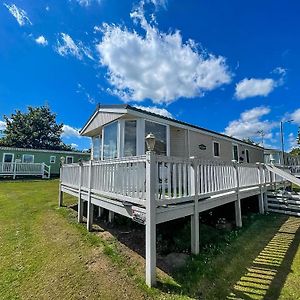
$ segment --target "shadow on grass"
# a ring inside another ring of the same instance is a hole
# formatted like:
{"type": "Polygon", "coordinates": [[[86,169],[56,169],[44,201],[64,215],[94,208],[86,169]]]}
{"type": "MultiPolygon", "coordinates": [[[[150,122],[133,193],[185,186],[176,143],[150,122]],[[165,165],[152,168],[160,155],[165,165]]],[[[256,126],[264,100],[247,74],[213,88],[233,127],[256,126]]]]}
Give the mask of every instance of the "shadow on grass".
{"type": "Polygon", "coordinates": [[[255,299],[259,300],[278,299],[287,277],[291,270],[292,263],[298,249],[300,238],[300,220],[290,216],[278,230],[273,237],[257,256],[244,274],[236,283],[233,288],[233,290],[227,298],[228,299],[255,299]]]}
{"type": "MultiPolygon", "coordinates": [[[[256,249],[249,254],[243,253],[243,245],[238,245],[240,251],[228,254],[232,245],[209,245],[213,247],[206,249],[202,249],[200,255],[191,257],[187,266],[175,272],[169,268],[158,255],[157,267],[174,278],[175,281],[167,280],[158,281],[156,289],[175,295],[183,295],[199,299],[226,299],[230,300],[245,299],[255,299],[259,300],[272,299],[278,299],[279,295],[287,277],[291,270],[291,266],[300,241],[300,219],[284,217],[282,216],[278,217],[272,216],[257,216],[258,222],[262,227],[268,223],[269,228],[268,235],[263,236],[264,229],[260,228],[253,229],[253,234],[260,234],[260,239],[256,249]],[[217,268],[221,266],[213,266],[215,258],[221,259],[224,252],[224,259],[230,264],[232,259],[237,255],[243,256],[243,261],[241,265],[235,267],[230,279],[226,283],[224,271],[217,268]],[[223,286],[218,282],[213,284],[215,271],[219,272],[216,276],[218,280],[223,282],[223,286]],[[222,293],[217,291],[218,288],[222,289],[222,293]],[[273,225],[272,220],[278,220],[273,225]]],[[[103,219],[97,219],[96,224],[95,231],[107,231],[121,243],[141,256],[145,258],[145,244],[144,229],[142,225],[135,225],[132,227],[127,224],[121,224],[114,225],[104,221],[103,219]]],[[[248,227],[252,226],[256,219],[250,221],[235,237],[242,236],[244,231],[246,232],[248,227]]],[[[77,204],[69,208],[77,210],[77,204]]],[[[246,241],[237,241],[241,243],[246,241]]],[[[236,238],[234,237],[231,242],[236,238]]]]}

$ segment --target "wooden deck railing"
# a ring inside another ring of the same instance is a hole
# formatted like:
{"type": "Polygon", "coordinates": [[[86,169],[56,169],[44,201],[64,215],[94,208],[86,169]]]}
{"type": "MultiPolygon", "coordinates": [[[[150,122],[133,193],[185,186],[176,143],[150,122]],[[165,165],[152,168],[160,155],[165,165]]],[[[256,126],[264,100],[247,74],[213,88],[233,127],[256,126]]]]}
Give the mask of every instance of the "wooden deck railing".
{"type": "Polygon", "coordinates": [[[41,176],[44,178],[50,178],[50,166],[47,165],[43,163],[2,163],[4,162],[0,163],[0,176],[13,176],[14,180],[17,176],[41,176]]]}
{"type": "Polygon", "coordinates": [[[282,179],[266,169],[262,164],[245,164],[227,163],[216,161],[206,161],[194,158],[189,159],[156,155],[151,153],[147,155],[102,161],[90,161],[89,163],[77,164],[69,164],[63,165],[61,172],[61,181],[62,185],[77,189],[84,190],[107,197],[139,204],[145,206],[147,181],[151,181],[154,193],[154,198],[159,205],[172,204],[194,200],[195,195],[202,197],[243,188],[248,188],[282,181],[282,179]]]}

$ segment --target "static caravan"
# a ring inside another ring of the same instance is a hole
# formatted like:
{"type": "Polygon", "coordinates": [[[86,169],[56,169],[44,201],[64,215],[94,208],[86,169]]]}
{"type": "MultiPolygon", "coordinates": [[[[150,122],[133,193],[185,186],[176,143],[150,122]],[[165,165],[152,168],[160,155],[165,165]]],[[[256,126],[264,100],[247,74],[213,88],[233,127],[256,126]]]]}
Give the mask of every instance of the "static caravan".
{"type": "Polygon", "coordinates": [[[101,160],[140,155],[145,154],[145,138],[149,133],[153,133],[156,139],[155,148],[155,152],[160,155],[172,156],[184,158],[194,157],[209,160],[217,160],[228,162],[235,160],[240,163],[255,163],[264,161],[264,151],[261,147],[209,130],[173,119],[169,118],[133,107],[129,105],[108,105],[99,107],[81,130],[81,135],[91,137],[92,139],[92,160],[101,160]]]}
{"type": "Polygon", "coordinates": [[[50,167],[51,175],[58,175],[60,166],[60,158],[63,157],[65,158],[65,163],[69,163],[78,162],[79,159],[88,161],[90,158],[90,154],[86,153],[71,151],[48,150],[40,149],[19,148],[9,147],[0,147],[0,174],[7,175],[13,172],[14,168],[14,164],[18,164],[20,168],[24,166],[26,170],[29,170],[29,164],[34,169],[38,168],[38,164],[44,164],[50,167]]]}

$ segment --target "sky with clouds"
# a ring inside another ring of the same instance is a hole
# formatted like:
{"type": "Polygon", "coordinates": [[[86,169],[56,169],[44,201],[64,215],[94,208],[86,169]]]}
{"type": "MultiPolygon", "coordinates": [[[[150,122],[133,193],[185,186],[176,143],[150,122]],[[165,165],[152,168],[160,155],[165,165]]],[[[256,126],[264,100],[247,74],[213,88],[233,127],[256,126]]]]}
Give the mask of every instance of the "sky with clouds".
{"type": "Polygon", "coordinates": [[[209,1],[143,0],[139,1],[99,0],[24,1],[0,1],[0,95],[0,130],[4,128],[3,115],[9,115],[16,109],[26,110],[29,105],[35,106],[48,104],[57,115],[58,121],[64,123],[63,141],[81,149],[88,148],[91,141],[78,135],[78,131],[85,123],[94,110],[97,103],[108,104],[128,103],[170,117],[240,138],[249,138],[261,142],[260,131],[264,132],[265,146],[280,148],[279,122],[293,119],[292,123],[285,123],[286,150],[296,146],[295,141],[300,120],[300,17],[300,3],[296,1],[227,1],[215,0],[209,1]]]}

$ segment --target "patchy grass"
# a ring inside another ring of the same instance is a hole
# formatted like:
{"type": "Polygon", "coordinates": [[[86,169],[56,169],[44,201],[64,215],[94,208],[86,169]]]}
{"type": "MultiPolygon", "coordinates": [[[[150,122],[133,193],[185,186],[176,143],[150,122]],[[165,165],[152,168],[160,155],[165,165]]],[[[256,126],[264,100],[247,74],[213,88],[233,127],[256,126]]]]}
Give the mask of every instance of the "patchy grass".
{"type": "MultiPolygon", "coordinates": [[[[58,181],[30,181],[0,182],[0,299],[169,299],[300,299],[300,252],[299,247],[300,235],[299,231],[300,219],[271,214],[266,216],[254,215],[244,220],[245,226],[240,230],[220,234],[208,227],[202,226],[202,242],[200,255],[191,257],[187,266],[170,276],[159,271],[159,286],[154,289],[148,289],[144,283],[143,258],[134,256],[132,252],[112,237],[106,239],[97,232],[91,233],[87,232],[85,226],[76,222],[76,212],[66,207],[57,209],[58,181]]],[[[75,204],[76,199],[67,195],[64,200],[67,205],[75,204]]]]}

